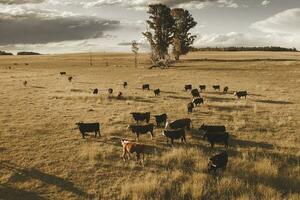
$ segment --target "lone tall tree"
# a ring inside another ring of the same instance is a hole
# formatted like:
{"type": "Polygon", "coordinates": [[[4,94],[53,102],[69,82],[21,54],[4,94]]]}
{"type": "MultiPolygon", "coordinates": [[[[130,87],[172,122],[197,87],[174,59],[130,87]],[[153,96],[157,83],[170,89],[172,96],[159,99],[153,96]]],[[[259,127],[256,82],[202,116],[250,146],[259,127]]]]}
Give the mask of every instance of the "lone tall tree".
{"type": "Polygon", "coordinates": [[[188,11],[181,8],[174,8],[176,9],[172,9],[171,14],[175,22],[173,39],[172,44],[173,42],[173,52],[175,59],[175,60],[179,60],[180,55],[184,55],[188,53],[190,49],[190,48],[194,41],[196,37],[196,36],[189,33],[190,29],[196,26],[197,24],[192,16],[188,11]]]}
{"type": "Polygon", "coordinates": [[[171,9],[165,5],[161,4],[151,4],[153,5],[149,5],[149,9],[148,12],[150,15],[149,20],[147,20],[147,23],[150,29],[142,34],[148,39],[148,40],[151,46],[152,51],[156,51],[151,54],[153,54],[154,53],[157,57],[157,59],[165,59],[168,52],[169,45],[172,43],[174,24],[174,20],[172,16],[171,15],[171,9]]]}
{"type": "Polygon", "coordinates": [[[134,53],[135,57],[135,66],[137,69],[137,58],[139,47],[138,49],[138,44],[135,40],[133,41],[132,42],[132,52],[134,53]]]}

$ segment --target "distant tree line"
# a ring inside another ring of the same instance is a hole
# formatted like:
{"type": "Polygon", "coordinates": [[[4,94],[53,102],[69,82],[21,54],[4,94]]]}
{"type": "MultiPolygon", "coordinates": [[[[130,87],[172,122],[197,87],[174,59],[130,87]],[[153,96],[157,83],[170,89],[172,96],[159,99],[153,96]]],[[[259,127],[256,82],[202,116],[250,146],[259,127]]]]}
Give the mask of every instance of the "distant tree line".
{"type": "Polygon", "coordinates": [[[143,32],[143,34],[147,39],[150,45],[151,49],[151,59],[154,65],[160,65],[161,61],[169,61],[169,50],[170,44],[173,48],[173,53],[175,60],[179,60],[179,56],[187,54],[190,50],[192,45],[196,37],[189,32],[197,24],[194,20],[192,16],[188,11],[181,8],[177,8],[171,9],[167,6],[163,4],[150,4],[149,7],[148,14],[150,15],[148,20],[146,21],[148,28],[146,32],[143,32]]]}
{"type": "Polygon", "coordinates": [[[291,52],[295,52],[299,51],[295,48],[286,48],[274,46],[269,46],[265,47],[211,47],[199,48],[191,47],[190,51],[273,51],[291,52]]]}
{"type": "Polygon", "coordinates": [[[0,55],[14,55],[12,53],[3,51],[0,50],[0,55]]]}
{"type": "Polygon", "coordinates": [[[32,52],[18,52],[17,55],[42,55],[40,53],[32,52]]]}
{"type": "MultiPolygon", "coordinates": [[[[32,52],[18,52],[17,55],[42,55],[40,53],[32,52]]],[[[2,51],[0,49],[0,56],[3,55],[13,55],[13,53],[2,51]]]]}

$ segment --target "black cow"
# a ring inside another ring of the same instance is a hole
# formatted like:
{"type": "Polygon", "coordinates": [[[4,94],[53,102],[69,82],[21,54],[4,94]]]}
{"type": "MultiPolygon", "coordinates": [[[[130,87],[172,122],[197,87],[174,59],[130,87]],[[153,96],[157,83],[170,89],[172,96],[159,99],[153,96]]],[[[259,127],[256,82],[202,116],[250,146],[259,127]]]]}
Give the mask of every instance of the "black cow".
{"type": "Polygon", "coordinates": [[[85,138],[85,134],[90,132],[94,132],[95,133],[95,137],[97,137],[97,132],[99,136],[101,136],[100,133],[100,124],[98,123],[83,123],[79,122],[81,123],[76,123],[76,124],[78,127],[81,133],[83,138],[85,138]]]}
{"type": "Polygon", "coordinates": [[[162,135],[166,136],[167,140],[167,144],[168,142],[168,138],[172,139],[171,140],[171,144],[173,145],[174,143],[174,139],[181,139],[182,142],[186,143],[185,130],[183,129],[179,129],[175,130],[164,130],[162,133],[162,135]]]}
{"type": "Polygon", "coordinates": [[[184,89],[186,90],[184,91],[192,90],[192,85],[190,84],[186,85],[185,85],[184,89]]]}
{"type": "Polygon", "coordinates": [[[198,89],[195,89],[191,90],[191,93],[193,97],[200,97],[200,93],[199,93],[198,89]]]}
{"type": "Polygon", "coordinates": [[[26,80],[25,82],[24,80],[23,84],[26,88],[28,82],[26,80]]]}
{"type": "Polygon", "coordinates": [[[127,82],[123,82],[123,86],[125,89],[128,85],[128,83],[127,82]]]}
{"type": "Polygon", "coordinates": [[[151,139],[152,139],[154,135],[153,136],[154,124],[150,123],[152,124],[142,125],[129,125],[127,129],[129,129],[133,132],[132,133],[136,134],[137,141],[138,139],[139,141],[139,135],[142,134],[147,134],[149,132],[151,135],[151,139]]]}
{"type": "Polygon", "coordinates": [[[208,125],[202,124],[199,129],[199,131],[210,132],[226,132],[226,129],[224,125],[208,125]]]}
{"type": "Polygon", "coordinates": [[[211,132],[207,131],[207,133],[206,131],[203,137],[205,139],[206,137],[209,143],[210,143],[212,148],[213,148],[215,143],[224,143],[224,144],[227,149],[228,145],[229,135],[227,132],[211,132]]]}
{"type": "Polygon", "coordinates": [[[188,113],[192,113],[194,106],[195,105],[191,102],[189,103],[188,103],[187,107],[188,113]]]}
{"type": "Polygon", "coordinates": [[[167,121],[167,114],[163,113],[165,114],[157,115],[154,116],[158,127],[163,123],[163,125],[164,127],[167,121]]]}
{"type": "Polygon", "coordinates": [[[160,91],[161,93],[160,89],[155,89],[154,92],[155,96],[160,95],[160,91]]]}
{"type": "Polygon", "coordinates": [[[182,118],[184,119],[180,119],[170,122],[171,123],[167,122],[165,128],[167,129],[169,127],[172,129],[180,129],[187,128],[185,129],[190,130],[192,123],[191,119],[187,118],[182,118]]]}
{"type": "Polygon", "coordinates": [[[123,97],[123,93],[121,92],[119,92],[117,96],[117,99],[122,99],[123,97]]]}
{"type": "Polygon", "coordinates": [[[66,72],[60,72],[60,75],[66,75],[66,72]]]}
{"type": "Polygon", "coordinates": [[[244,97],[246,98],[248,94],[247,91],[238,91],[233,94],[239,98],[244,97]]]}
{"type": "Polygon", "coordinates": [[[228,162],[228,155],[226,151],[223,151],[223,152],[213,156],[214,157],[211,157],[209,162],[208,165],[208,169],[209,173],[211,171],[217,172],[215,171],[219,168],[223,168],[221,169],[225,170],[228,162]]]}
{"type": "Polygon", "coordinates": [[[145,89],[150,90],[150,85],[148,84],[143,84],[142,87],[143,90],[147,90],[145,89]]]}
{"type": "Polygon", "coordinates": [[[203,98],[199,98],[201,97],[193,99],[192,103],[193,102],[197,107],[199,104],[204,104],[204,102],[203,98]]]}
{"type": "Polygon", "coordinates": [[[97,88],[93,90],[93,94],[98,94],[98,92],[99,92],[97,88]]]}
{"type": "Polygon", "coordinates": [[[206,89],[206,85],[199,85],[200,90],[202,91],[206,89]]]}
{"type": "Polygon", "coordinates": [[[69,82],[71,82],[73,78],[74,77],[70,76],[68,78],[69,82]]]}
{"type": "Polygon", "coordinates": [[[226,93],[227,93],[229,89],[227,85],[225,88],[224,86],[223,92],[226,93]]]}
{"type": "Polygon", "coordinates": [[[214,90],[216,90],[220,91],[220,85],[214,85],[212,86],[214,90]]]}
{"type": "Polygon", "coordinates": [[[150,120],[150,112],[143,113],[133,112],[131,113],[130,113],[133,117],[134,120],[138,123],[140,121],[146,121],[148,124],[150,120]]]}
{"type": "Polygon", "coordinates": [[[108,91],[109,94],[112,94],[113,93],[113,89],[111,88],[109,88],[108,91]]]}

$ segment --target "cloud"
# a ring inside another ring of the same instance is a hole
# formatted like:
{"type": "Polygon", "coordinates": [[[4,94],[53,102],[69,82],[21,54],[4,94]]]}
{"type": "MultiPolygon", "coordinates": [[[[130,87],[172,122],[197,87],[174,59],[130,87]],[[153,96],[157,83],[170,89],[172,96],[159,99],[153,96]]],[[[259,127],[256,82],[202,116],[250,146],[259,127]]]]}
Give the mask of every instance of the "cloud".
{"type": "Polygon", "coordinates": [[[198,36],[195,42],[194,46],[199,47],[218,47],[241,46],[279,46],[291,48],[291,47],[295,47],[299,49],[300,49],[300,38],[299,36],[291,37],[282,37],[281,35],[273,34],[269,33],[271,34],[258,35],[254,33],[247,33],[229,32],[231,33],[221,34],[208,34],[198,35],[198,36]]]}
{"type": "Polygon", "coordinates": [[[146,9],[149,4],[161,3],[166,5],[170,7],[179,7],[193,9],[201,9],[205,7],[210,6],[216,5],[220,7],[236,8],[240,6],[234,1],[236,0],[130,0],[132,1],[124,0],[90,0],[82,2],[79,3],[85,7],[98,7],[105,6],[120,5],[124,7],[138,9],[138,10],[142,9],[146,9]]]}
{"type": "Polygon", "coordinates": [[[35,4],[42,3],[46,0],[0,0],[0,4],[10,5],[17,4],[35,4]]]}
{"type": "Polygon", "coordinates": [[[300,8],[296,8],[292,9],[286,10],[268,18],[264,20],[256,22],[251,25],[251,28],[253,28],[260,31],[268,33],[274,33],[292,35],[296,35],[300,34],[300,8]]]}
{"type": "Polygon", "coordinates": [[[120,26],[120,22],[111,20],[96,18],[98,17],[77,15],[69,12],[58,12],[50,10],[43,10],[37,9],[33,10],[29,10],[25,7],[18,7],[16,8],[8,7],[0,11],[0,45],[17,44],[34,44],[54,42],[89,39],[90,38],[98,38],[105,37],[104,32],[114,30],[120,26]]]}
{"type": "Polygon", "coordinates": [[[265,0],[263,1],[262,1],[261,5],[265,6],[266,8],[271,2],[271,0],[265,0]]]}

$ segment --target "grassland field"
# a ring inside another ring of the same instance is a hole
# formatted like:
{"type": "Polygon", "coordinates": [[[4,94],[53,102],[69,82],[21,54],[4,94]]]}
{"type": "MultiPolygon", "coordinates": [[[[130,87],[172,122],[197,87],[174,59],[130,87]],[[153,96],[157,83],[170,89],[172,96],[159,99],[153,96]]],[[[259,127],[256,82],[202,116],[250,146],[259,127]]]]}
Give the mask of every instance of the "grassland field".
{"type": "Polygon", "coordinates": [[[0,199],[8,200],[13,199],[105,199],[109,200],[116,199],[191,199],[216,200],[231,199],[300,200],[300,138],[299,133],[300,105],[300,53],[264,52],[193,52],[184,57],[177,63],[168,69],[148,69],[150,65],[147,54],[140,54],[138,60],[138,68],[134,68],[134,58],[132,54],[116,53],[92,53],[93,66],[89,65],[89,54],[73,54],[30,56],[0,56],[0,199]],[[154,137],[152,141],[149,135],[141,135],[140,142],[147,145],[144,167],[132,160],[124,164],[122,157],[121,138],[135,139],[134,135],[125,128],[134,121],[129,113],[134,111],[156,114],[167,113],[170,120],[188,117],[193,120],[193,129],[187,133],[187,144],[176,141],[174,147],[166,143],[166,138],[161,135],[163,128],[155,128],[154,137]],[[209,157],[223,150],[224,145],[217,145],[212,149],[207,141],[203,140],[196,128],[203,124],[224,124],[231,136],[228,149],[229,159],[227,169],[214,175],[207,173],[207,164],[209,157]],[[192,100],[190,93],[183,90],[185,84],[191,84],[195,87],[206,83],[207,89],[202,94],[205,104],[196,108],[192,114],[187,113],[186,105],[192,100]],[[91,136],[83,140],[75,124],[75,122],[101,122],[101,137],[95,138],[91,136]],[[247,98],[238,100],[232,93],[237,90],[246,90],[250,93],[247,98]],[[120,91],[124,94],[124,100],[108,97],[107,88],[114,88],[113,97],[120,91]],[[211,88],[215,84],[229,87],[229,93],[216,92],[211,88]],[[142,83],[149,83],[152,90],[146,91],[141,90],[142,83]],[[155,97],[152,89],[161,88],[161,96],[155,97]],[[91,94],[93,88],[98,88],[101,94],[95,95],[91,94]],[[122,85],[123,81],[128,81],[128,88],[124,89],[122,85]],[[67,71],[67,76],[60,75],[60,71],[67,71]],[[73,76],[72,82],[67,81],[68,76],[73,76]],[[22,84],[25,79],[28,83],[26,87],[22,84]]]}

